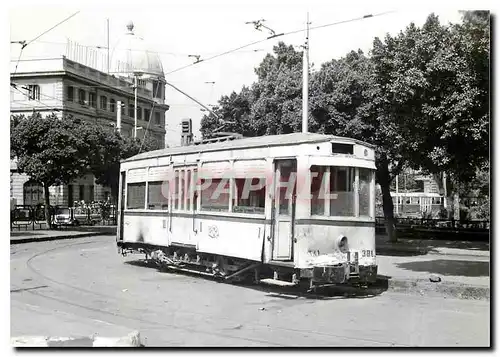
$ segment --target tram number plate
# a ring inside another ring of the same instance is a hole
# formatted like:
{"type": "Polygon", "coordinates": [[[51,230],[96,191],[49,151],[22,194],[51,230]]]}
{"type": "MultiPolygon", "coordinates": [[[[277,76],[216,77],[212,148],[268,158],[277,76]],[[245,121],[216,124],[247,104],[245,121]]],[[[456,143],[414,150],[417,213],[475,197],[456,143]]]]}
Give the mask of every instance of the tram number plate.
{"type": "Polygon", "coordinates": [[[373,250],[362,250],[362,257],[374,257],[375,255],[373,250]]]}

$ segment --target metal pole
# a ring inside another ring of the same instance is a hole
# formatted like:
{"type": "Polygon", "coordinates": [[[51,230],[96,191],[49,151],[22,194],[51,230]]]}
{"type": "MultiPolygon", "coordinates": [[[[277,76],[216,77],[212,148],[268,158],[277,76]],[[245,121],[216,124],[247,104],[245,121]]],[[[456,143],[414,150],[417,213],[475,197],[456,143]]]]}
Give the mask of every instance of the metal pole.
{"type": "Polygon", "coordinates": [[[303,102],[302,123],[302,132],[307,134],[308,130],[308,85],[309,63],[309,13],[307,13],[306,32],[306,40],[304,48],[303,57],[303,102]]]}
{"type": "Polygon", "coordinates": [[[134,140],[137,136],[137,92],[138,88],[137,83],[137,76],[138,75],[134,74],[134,140]]]}
{"type": "Polygon", "coordinates": [[[109,17],[107,20],[107,71],[109,75],[110,67],[110,59],[109,52],[110,48],[109,29],[109,17]]]}
{"type": "Polygon", "coordinates": [[[119,134],[121,133],[121,117],[122,103],[121,101],[117,101],[117,123],[116,127],[119,134]]]}

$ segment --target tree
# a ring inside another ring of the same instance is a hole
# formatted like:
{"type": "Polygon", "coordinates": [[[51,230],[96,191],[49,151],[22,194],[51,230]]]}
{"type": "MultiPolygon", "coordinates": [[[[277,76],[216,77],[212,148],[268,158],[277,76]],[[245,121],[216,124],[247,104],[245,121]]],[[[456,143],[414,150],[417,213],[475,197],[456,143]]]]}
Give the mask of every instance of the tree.
{"type": "Polygon", "coordinates": [[[448,187],[457,194],[459,190],[459,183],[471,180],[475,173],[477,167],[483,165],[488,158],[489,88],[489,56],[488,41],[489,25],[484,13],[477,16],[466,12],[463,25],[441,26],[437,17],[431,14],[421,29],[412,24],[405,31],[394,37],[386,36],[385,43],[375,38],[372,58],[375,68],[376,80],[381,96],[381,111],[388,115],[402,137],[412,141],[401,148],[402,155],[411,167],[432,174],[447,172],[450,179],[448,187]]]}
{"type": "Polygon", "coordinates": [[[242,134],[244,136],[253,136],[253,131],[250,125],[250,120],[251,109],[253,102],[253,95],[251,90],[247,87],[243,87],[240,93],[233,92],[228,96],[222,96],[219,101],[219,105],[213,108],[214,113],[218,116],[206,115],[201,119],[201,133],[204,138],[210,138],[216,131],[234,132],[242,134]]]}
{"type": "Polygon", "coordinates": [[[96,177],[96,183],[110,187],[113,199],[117,202],[119,186],[120,164],[121,160],[126,159],[139,153],[159,149],[159,143],[147,136],[145,140],[143,141],[129,137],[123,137],[115,131],[103,125],[94,123],[88,123],[85,128],[84,136],[88,145],[88,155],[89,171],[96,177]]]}
{"type": "Polygon", "coordinates": [[[38,112],[34,114],[21,120],[11,127],[11,155],[16,158],[19,171],[29,175],[31,179],[43,185],[44,191],[45,215],[48,227],[51,227],[50,214],[50,200],[49,187],[53,185],[66,184],[72,180],[82,176],[88,171],[88,147],[83,134],[84,125],[76,122],[70,117],[59,119],[55,113],[43,118],[38,112]]]}
{"type": "MultiPolygon", "coordinates": [[[[222,131],[231,131],[240,133],[246,136],[254,136],[289,133],[299,131],[301,126],[302,90],[302,53],[297,51],[291,46],[287,46],[281,41],[273,50],[273,54],[267,54],[259,66],[255,69],[258,79],[250,88],[244,86],[240,93],[233,92],[230,96],[223,96],[214,110],[218,117],[227,122],[223,127],[222,131]]],[[[210,137],[215,129],[221,126],[220,121],[213,116],[203,116],[201,124],[201,130],[203,137],[210,137]]]]}

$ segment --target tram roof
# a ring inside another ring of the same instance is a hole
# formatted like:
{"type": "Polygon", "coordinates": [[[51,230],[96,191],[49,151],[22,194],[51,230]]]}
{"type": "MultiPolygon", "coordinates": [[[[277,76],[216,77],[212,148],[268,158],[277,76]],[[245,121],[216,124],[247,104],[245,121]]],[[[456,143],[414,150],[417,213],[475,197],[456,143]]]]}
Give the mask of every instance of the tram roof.
{"type": "Polygon", "coordinates": [[[180,146],[145,152],[121,161],[126,162],[144,159],[174,155],[190,154],[202,152],[228,150],[234,150],[261,147],[264,146],[274,146],[291,145],[329,141],[336,139],[336,140],[357,143],[374,148],[376,146],[351,138],[313,133],[290,133],[292,134],[270,135],[244,138],[235,140],[199,145],[180,146]]]}

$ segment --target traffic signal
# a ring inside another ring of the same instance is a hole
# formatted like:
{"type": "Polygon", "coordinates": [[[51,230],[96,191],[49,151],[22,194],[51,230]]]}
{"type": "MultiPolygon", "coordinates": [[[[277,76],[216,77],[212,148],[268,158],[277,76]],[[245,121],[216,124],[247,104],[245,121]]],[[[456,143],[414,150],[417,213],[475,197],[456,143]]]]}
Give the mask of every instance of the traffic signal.
{"type": "Polygon", "coordinates": [[[192,132],[192,120],[190,119],[183,119],[182,122],[182,134],[191,134],[192,132]]]}

